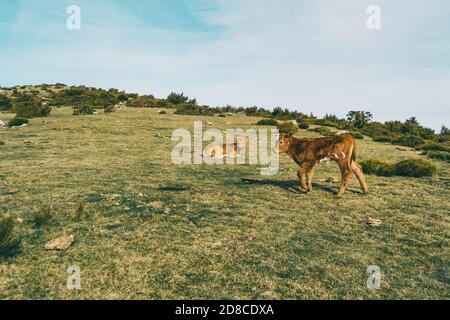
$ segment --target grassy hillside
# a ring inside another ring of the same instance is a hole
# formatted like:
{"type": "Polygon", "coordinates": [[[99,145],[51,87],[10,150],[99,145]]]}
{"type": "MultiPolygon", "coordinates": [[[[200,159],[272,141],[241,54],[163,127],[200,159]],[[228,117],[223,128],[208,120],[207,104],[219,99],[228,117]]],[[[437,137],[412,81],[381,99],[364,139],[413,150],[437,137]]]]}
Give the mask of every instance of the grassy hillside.
{"type": "MultiPolygon", "coordinates": [[[[217,128],[249,128],[259,119],[238,115],[222,118],[172,115],[173,109],[160,116],[155,109],[120,108],[116,113],[74,117],[70,108],[55,108],[48,118],[31,120],[31,127],[0,130],[0,140],[6,143],[0,147],[0,214],[23,219],[23,223],[17,223],[17,232],[23,237],[21,253],[12,258],[0,261],[0,299],[91,298],[150,299],[206,298],[263,299],[363,299],[449,298],[450,281],[448,239],[449,231],[450,165],[437,161],[438,174],[432,178],[377,177],[367,176],[371,194],[363,196],[354,176],[343,200],[336,198],[338,184],[319,181],[329,177],[339,177],[337,165],[320,165],[316,171],[314,195],[299,193],[295,164],[283,154],[280,174],[270,177],[261,177],[257,166],[217,166],[195,165],[176,166],[171,163],[170,153],[175,143],[170,141],[172,130],[179,128],[192,129],[194,120],[212,121],[217,128]],[[75,244],[65,252],[44,251],[44,244],[60,235],[75,235],[75,244]],[[381,290],[369,290],[366,285],[368,265],[378,265],[383,273],[381,290]],[[81,291],[66,289],[67,267],[75,264],[81,267],[81,291]],[[43,206],[52,206],[53,220],[37,228],[32,222],[33,217],[43,206]],[[382,226],[375,228],[367,224],[368,217],[382,219],[382,226]]],[[[359,139],[359,159],[375,158],[392,161],[421,156],[415,150],[359,139]]],[[[315,136],[312,132],[301,130],[300,135],[315,136]]],[[[2,121],[14,115],[1,114],[2,121]]]]}

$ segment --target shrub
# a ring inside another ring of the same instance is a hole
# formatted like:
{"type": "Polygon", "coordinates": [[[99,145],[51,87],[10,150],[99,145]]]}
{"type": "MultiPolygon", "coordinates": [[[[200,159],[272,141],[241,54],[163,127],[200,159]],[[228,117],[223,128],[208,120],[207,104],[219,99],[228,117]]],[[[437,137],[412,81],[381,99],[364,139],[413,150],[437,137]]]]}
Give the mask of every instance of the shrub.
{"type": "Polygon", "coordinates": [[[430,162],[423,159],[409,159],[407,160],[401,161],[394,165],[394,174],[400,176],[417,177],[432,176],[436,171],[436,167],[430,162]]]}
{"type": "Polygon", "coordinates": [[[20,246],[20,239],[14,235],[14,227],[15,221],[10,217],[0,218],[0,256],[4,257],[8,257],[14,255],[19,250],[20,246]]]}
{"type": "Polygon", "coordinates": [[[225,117],[227,116],[224,114],[219,114],[218,117],[226,118],[225,117]]]}
{"type": "Polygon", "coordinates": [[[279,124],[277,120],[269,118],[267,119],[263,119],[259,121],[256,123],[257,125],[266,126],[277,126],[279,124]]]}
{"type": "Polygon", "coordinates": [[[413,148],[420,145],[424,144],[425,140],[423,138],[416,136],[409,135],[405,136],[402,136],[394,140],[393,143],[399,145],[411,147],[413,148]]]}
{"type": "Polygon", "coordinates": [[[148,95],[146,96],[142,96],[138,97],[128,100],[127,105],[128,107],[143,108],[167,108],[172,106],[169,102],[163,99],[157,99],[153,96],[152,95],[148,95]]]}
{"type": "Polygon", "coordinates": [[[26,124],[30,121],[28,119],[18,118],[14,118],[8,122],[8,126],[10,127],[14,127],[24,125],[22,124],[26,124]]]}
{"type": "Polygon", "coordinates": [[[6,145],[5,144],[5,142],[1,141],[0,142],[0,146],[6,145]]]}
{"type": "Polygon", "coordinates": [[[0,110],[1,110],[5,111],[11,109],[13,105],[11,99],[10,99],[6,96],[2,94],[0,94],[0,110]]]}
{"type": "Polygon", "coordinates": [[[104,113],[112,113],[116,111],[116,109],[114,105],[111,105],[104,108],[104,113]]]}
{"type": "Polygon", "coordinates": [[[171,103],[174,104],[182,104],[188,102],[189,98],[185,96],[184,97],[184,93],[178,94],[173,92],[169,94],[166,100],[171,103]]]}
{"type": "Polygon", "coordinates": [[[193,115],[208,116],[212,116],[216,114],[220,113],[220,110],[208,107],[209,106],[199,106],[195,104],[191,104],[187,103],[188,104],[183,104],[178,107],[174,114],[181,115],[193,115]]]}
{"type": "Polygon", "coordinates": [[[309,124],[305,122],[301,122],[299,125],[299,128],[305,130],[309,129],[310,127],[310,125],[309,124]]]}
{"type": "Polygon", "coordinates": [[[336,127],[337,124],[328,120],[322,119],[318,119],[314,121],[314,124],[323,126],[332,127],[336,127]]]}
{"type": "Polygon", "coordinates": [[[444,146],[446,145],[435,143],[426,143],[418,146],[417,149],[425,151],[439,151],[450,152],[450,147],[444,146]]]}
{"type": "Polygon", "coordinates": [[[281,135],[282,134],[283,134],[287,136],[292,136],[298,132],[298,125],[295,124],[291,122],[286,122],[278,125],[277,127],[281,135]]]}
{"type": "Polygon", "coordinates": [[[373,141],[378,142],[382,142],[391,143],[393,142],[395,138],[390,136],[380,135],[382,136],[374,136],[372,139],[373,141]]]}
{"type": "Polygon", "coordinates": [[[46,205],[41,207],[38,211],[34,212],[32,218],[32,223],[33,223],[35,227],[39,227],[48,223],[53,217],[53,210],[51,206],[46,205]]]}
{"type": "Polygon", "coordinates": [[[430,151],[422,153],[430,158],[438,160],[443,161],[450,163],[450,152],[440,151],[430,151]]]}
{"type": "Polygon", "coordinates": [[[21,118],[47,117],[51,111],[51,107],[48,106],[42,103],[42,99],[40,97],[29,95],[23,95],[18,97],[15,102],[12,110],[16,113],[16,117],[21,118]]]}
{"type": "Polygon", "coordinates": [[[394,169],[392,165],[378,160],[368,159],[370,160],[363,161],[360,163],[363,169],[364,173],[380,176],[386,176],[388,177],[393,175],[394,173],[394,169]]]}
{"type": "Polygon", "coordinates": [[[349,133],[356,139],[364,139],[363,133],[362,135],[359,131],[350,131],[349,133]]]}
{"type": "Polygon", "coordinates": [[[313,129],[309,129],[309,131],[316,132],[324,136],[329,136],[333,135],[333,133],[329,128],[325,127],[317,127],[313,129]]]}
{"type": "Polygon", "coordinates": [[[78,107],[74,109],[73,115],[90,115],[94,113],[94,109],[90,106],[88,105],[84,105],[79,107],[78,107]]]}

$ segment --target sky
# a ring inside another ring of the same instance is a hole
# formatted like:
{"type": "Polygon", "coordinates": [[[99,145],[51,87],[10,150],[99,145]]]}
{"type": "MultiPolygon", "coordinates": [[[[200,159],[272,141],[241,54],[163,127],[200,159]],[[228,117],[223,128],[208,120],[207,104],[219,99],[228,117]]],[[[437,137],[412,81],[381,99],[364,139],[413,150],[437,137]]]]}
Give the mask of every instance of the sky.
{"type": "Polygon", "coordinates": [[[0,0],[0,86],[48,83],[61,83],[111,88],[164,97],[173,91],[182,92],[203,104],[212,105],[259,106],[271,109],[277,106],[321,116],[328,112],[343,117],[350,109],[371,111],[377,121],[402,120],[415,116],[422,124],[437,130],[443,125],[450,126],[450,1],[446,0],[277,0],[77,0],[0,0]],[[78,5],[81,11],[81,29],[69,30],[66,25],[69,5],[78,5]],[[381,30],[369,30],[366,23],[370,15],[366,9],[371,5],[378,5],[381,13],[381,30]]]}

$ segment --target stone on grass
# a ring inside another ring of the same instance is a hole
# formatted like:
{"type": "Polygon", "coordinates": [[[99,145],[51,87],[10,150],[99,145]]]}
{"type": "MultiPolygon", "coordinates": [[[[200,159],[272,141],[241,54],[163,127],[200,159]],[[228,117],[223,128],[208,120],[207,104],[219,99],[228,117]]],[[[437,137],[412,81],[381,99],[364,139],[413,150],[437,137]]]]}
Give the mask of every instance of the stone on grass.
{"type": "Polygon", "coordinates": [[[163,206],[162,202],[156,201],[152,202],[150,202],[146,204],[147,206],[155,208],[162,208],[163,206]]]}
{"type": "Polygon", "coordinates": [[[50,241],[45,245],[45,249],[48,250],[66,250],[72,245],[74,241],[74,236],[72,235],[68,235],[70,236],[63,236],[56,239],[50,241]]]}
{"type": "Polygon", "coordinates": [[[373,227],[378,227],[382,224],[382,220],[378,219],[370,218],[368,220],[368,224],[373,227]]]}

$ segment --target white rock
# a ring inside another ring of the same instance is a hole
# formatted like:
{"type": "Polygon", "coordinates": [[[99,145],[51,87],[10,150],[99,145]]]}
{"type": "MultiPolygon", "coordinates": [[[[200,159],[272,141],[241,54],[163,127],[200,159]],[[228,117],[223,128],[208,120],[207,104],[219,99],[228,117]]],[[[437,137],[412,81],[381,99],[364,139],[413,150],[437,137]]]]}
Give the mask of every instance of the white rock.
{"type": "Polygon", "coordinates": [[[377,227],[381,226],[382,222],[383,221],[379,219],[369,218],[368,220],[368,224],[373,227],[377,227]]]}
{"type": "Polygon", "coordinates": [[[6,127],[6,125],[1,119],[0,122],[0,127],[6,127]]]}
{"type": "Polygon", "coordinates": [[[66,250],[72,245],[74,241],[74,236],[72,235],[68,235],[70,236],[64,236],[50,241],[45,245],[45,249],[50,250],[66,250]]]}

